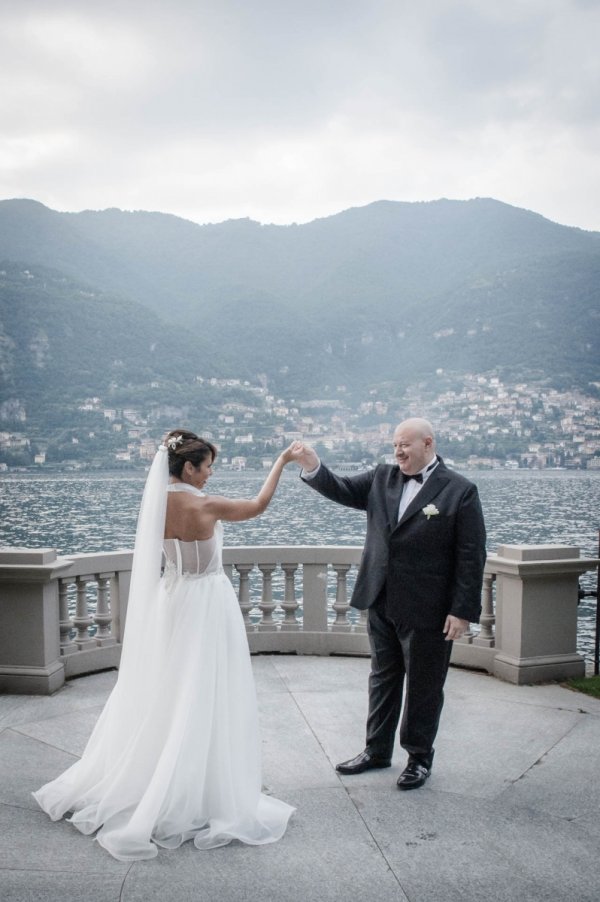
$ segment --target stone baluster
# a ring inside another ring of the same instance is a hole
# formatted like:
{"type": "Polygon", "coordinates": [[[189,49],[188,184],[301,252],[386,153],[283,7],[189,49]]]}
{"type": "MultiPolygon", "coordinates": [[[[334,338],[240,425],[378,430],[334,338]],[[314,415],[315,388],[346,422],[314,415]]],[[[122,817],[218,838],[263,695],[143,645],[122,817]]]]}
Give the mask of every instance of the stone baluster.
{"type": "Polygon", "coordinates": [[[234,566],[239,575],[239,586],[238,599],[244,622],[247,628],[251,628],[250,613],[253,606],[250,600],[249,585],[249,574],[253,568],[253,564],[246,564],[236,563],[234,566]]]}
{"type": "Polygon", "coordinates": [[[482,599],[482,613],[480,619],[480,629],[479,633],[473,641],[475,645],[486,647],[493,647],[495,643],[495,637],[493,628],[495,623],[493,596],[493,587],[495,575],[491,573],[485,573],[483,578],[482,599]]]}
{"type": "Polygon", "coordinates": [[[259,564],[259,569],[262,574],[262,587],[261,600],[258,606],[262,613],[262,617],[259,626],[259,630],[264,631],[273,631],[278,627],[273,618],[273,612],[277,605],[273,600],[272,589],[272,575],[275,569],[276,564],[259,564]]]}
{"type": "Polygon", "coordinates": [[[296,598],[295,589],[295,575],[298,568],[298,564],[292,564],[282,563],[282,569],[285,575],[285,581],[284,600],[281,605],[285,613],[283,622],[281,624],[281,630],[298,630],[299,624],[296,615],[300,605],[296,598]]]}
{"type": "Polygon", "coordinates": [[[315,563],[305,562],[302,569],[302,577],[303,595],[302,599],[303,617],[303,632],[328,633],[327,601],[328,565],[324,562],[315,563]]]}
{"type": "Polygon", "coordinates": [[[460,639],[454,640],[454,643],[465,645],[472,645],[475,635],[472,624],[470,622],[465,631],[460,639]]]}
{"type": "Polygon", "coordinates": [[[68,579],[59,579],[59,617],[60,639],[60,651],[61,655],[68,655],[77,651],[77,644],[71,639],[71,632],[73,628],[73,622],[69,614],[69,603],[68,594],[69,586],[73,582],[68,579]]]}
{"type": "Polygon", "coordinates": [[[336,574],[337,579],[336,584],[336,599],[332,607],[336,614],[336,618],[333,624],[332,629],[336,631],[350,631],[351,625],[347,616],[350,609],[347,596],[347,573],[350,569],[350,565],[333,563],[332,566],[336,574]]]}
{"type": "Polygon", "coordinates": [[[101,574],[97,575],[98,590],[96,612],[94,619],[97,626],[95,638],[97,646],[106,646],[115,644],[116,640],[113,635],[111,627],[112,623],[112,615],[109,604],[109,600],[110,594],[109,590],[110,582],[115,574],[101,574]]]}
{"type": "Polygon", "coordinates": [[[123,640],[130,584],[131,568],[123,570],[117,570],[110,582],[110,603],[112,619],[111,626],[111,632],[116,641],[117,645],[121,645],[123,640]]]}
{"type": "Polygon", "coordinates": [[[89,635],[89,629],[93,624],[93,619],[90,615],[88,608],[87,595],[87,583],[93,581],[93,576],[78,576],[76,579],[77,597],[76,606],[76,614],[73,619],[73,623],[77,631],[75,641],[79,650],[91,647],[95,645],[95,639],[89,635]]]}

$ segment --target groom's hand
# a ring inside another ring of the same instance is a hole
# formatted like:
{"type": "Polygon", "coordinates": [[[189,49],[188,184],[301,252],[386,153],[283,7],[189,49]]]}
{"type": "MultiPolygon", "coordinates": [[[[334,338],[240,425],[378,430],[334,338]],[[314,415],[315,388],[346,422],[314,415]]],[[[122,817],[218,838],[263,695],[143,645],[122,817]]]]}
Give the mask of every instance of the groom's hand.
{"type": "Polygon", "coordinates": [[[447,641],[451,641],[460,639],[468,629],[469,625],[469,621],[457,617],[453,615],[449,614],[446,619],[443,631],[447,641]]]}
{"type": "Polygon", "coordinates": [[[295,456],[295,459],[302,469],[309,472],[317,468],[320,463],[319,457],[311,446],[303,443],[302,442],[295,456]]]}

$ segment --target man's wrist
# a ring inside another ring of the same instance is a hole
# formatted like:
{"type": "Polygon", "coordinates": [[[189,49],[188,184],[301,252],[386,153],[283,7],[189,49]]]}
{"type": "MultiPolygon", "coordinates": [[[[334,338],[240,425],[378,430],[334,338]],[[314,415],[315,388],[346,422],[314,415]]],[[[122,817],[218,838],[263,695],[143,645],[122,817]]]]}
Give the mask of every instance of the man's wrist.
{"type": "Polygon", "coordinates": [[[316,476],[321,466],[320,460],[318,460],[316,465],[311,468],[312,469],[307,469],[303,467],[300,475],[304,479],[310,480],[316,476]]]}

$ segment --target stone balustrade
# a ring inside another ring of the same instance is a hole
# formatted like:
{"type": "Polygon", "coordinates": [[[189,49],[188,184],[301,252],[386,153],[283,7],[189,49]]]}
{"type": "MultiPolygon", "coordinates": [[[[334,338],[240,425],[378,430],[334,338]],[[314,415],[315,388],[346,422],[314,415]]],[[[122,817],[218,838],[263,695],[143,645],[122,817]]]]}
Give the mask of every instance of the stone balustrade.
{"type": "Polygon", "coordinates": [[[256,547],[229,547],[224,549],[223,560],[225,569],[236,588],[252,652],[277,652],[307,654],[369,654],[365,615],[349,607],[348,572],[355,574],[363,550],[359,547],[335,546],[260,546],[256,547]]]}
{"type": "MultiPolygon", "coordinates": [[[[132,552],[100,553],[58,557],[53,549],[0,549],[0,692],[52,693],[69,677],[118,666],[126,614],[132,558],[132,552]]],[[[453,647],[452,663],[485,671],[514,683],[532,683],[584,675],[586,663],[577,652],[578,575],[597,566],[596,559],[581,559],[578,547],[548,546],[502,546],[487,559],[483,586],[481,622],[453,647]]],[[[349,597],[362,551],[361,547],[333,546],[225,547],[223,565],[237,592],[252,653],[369,655],[365,613],[350,608],[349,597]]]]}

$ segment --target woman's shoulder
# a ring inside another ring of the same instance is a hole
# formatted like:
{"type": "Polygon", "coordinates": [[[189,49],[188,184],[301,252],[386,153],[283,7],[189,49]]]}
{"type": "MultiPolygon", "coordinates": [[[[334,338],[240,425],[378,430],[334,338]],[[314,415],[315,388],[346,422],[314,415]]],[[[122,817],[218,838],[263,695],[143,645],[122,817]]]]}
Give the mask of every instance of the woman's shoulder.
{"type": "Polygon", "coordinates": [[[213,494],[205,494],[203,493],[201,498],[197,498],[203,509],[209,512],[219,507],[223,504],[229,501],[225,496],[213,494]]]}

